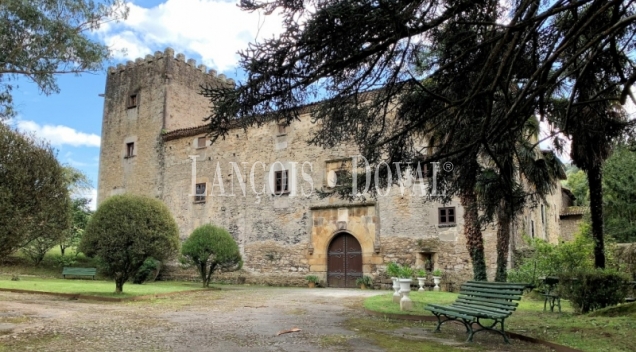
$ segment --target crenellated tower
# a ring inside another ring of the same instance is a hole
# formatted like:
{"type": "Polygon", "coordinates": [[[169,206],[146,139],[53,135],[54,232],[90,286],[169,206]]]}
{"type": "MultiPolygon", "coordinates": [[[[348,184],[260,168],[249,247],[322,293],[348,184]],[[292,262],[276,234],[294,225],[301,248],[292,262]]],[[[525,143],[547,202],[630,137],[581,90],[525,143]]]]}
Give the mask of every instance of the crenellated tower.
{"type": "Polygon", "coordinates": [[[107,74],[103,115],[98,187],[98,203],[110,196],[127,192],[162,198],[164,169],[164,155],[161,134],[169,131],[203,125],[203,119],[210,113],[210,103],[208,99],[199,94],[201,85],[210,84],[235,84],[232,80],[216,74],[214,70],[207,70],[205,65],[196,65],[196,60],[192,59],[186,60],[183,54],[174,55],[174,50],[169,48],[163,52],[159,51],[152,55],[109,68],[107,74]]]}

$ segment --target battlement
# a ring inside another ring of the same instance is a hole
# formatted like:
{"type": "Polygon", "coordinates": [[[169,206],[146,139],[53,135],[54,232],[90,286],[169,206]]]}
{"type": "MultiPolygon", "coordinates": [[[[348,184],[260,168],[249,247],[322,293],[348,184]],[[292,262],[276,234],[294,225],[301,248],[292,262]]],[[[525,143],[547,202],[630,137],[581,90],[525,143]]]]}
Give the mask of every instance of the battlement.
{"type": "Polygon", "coordinates": [[[112,66],[108,68],[107,73],[112,74],[120,73],[145,65],[152,64],[153,62],[157,62],[163,59],[173,59],[179,62],[185,63],[193,69],[198,71],[205,75],[216,79],[224,83],[234,85],[234,80],[228,78],[223,74],[217,74],[217,71],[213,69],[208,70],[206,66],[202,64],[198,65],[195,59],[186,59],[184,54],[180,53],[176,54],[172,48],[166,48],[163,52],[157,51],[152,55],[146,55],[145,58],[138,58],[134,61],[129,61],[125,64],[119,64],[115,67],[112,66]]]}

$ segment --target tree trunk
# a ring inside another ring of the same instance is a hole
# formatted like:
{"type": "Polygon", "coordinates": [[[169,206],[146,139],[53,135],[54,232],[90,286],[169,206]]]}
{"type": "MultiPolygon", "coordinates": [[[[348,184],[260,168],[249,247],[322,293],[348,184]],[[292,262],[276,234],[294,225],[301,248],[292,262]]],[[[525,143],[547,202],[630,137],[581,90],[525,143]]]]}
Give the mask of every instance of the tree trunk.
{"type": "Polygon", "coordinates": [[[594,242],[594,257],[595,267],[605,269],[604,239],[603,228],[603,204],[602,175],[602,166],[598,164],[594,164],[587,172],[590,196],[590,205],[591,219],[592,235],[594,242]]]}
{"type": "Polygon", "coordinates": [[[507,282],[508,256],[510,237],[511,217],[509,213],[510,206],[507,201],[502,201],[497,213],[498,222],[497,239],[497,264],[495,281],[500,282],[507,282]]]}
{"type": "Polygon", "coordinates": [[[202,287],[204,288],[208,287],[209,283],[209,281],[207,273],[207,261],[205,262],[200,262],[199,265],[199,271],[202,281],[202,287]]]}
{"type": "Polygon", "coordinates": [[[116,289],[115,293],[117,294],[121,294],[123,291],[123,286],[126,280],[126,279],[123,275],[119,274],[118,274],[115,280],[116,282],[116,289]]]}
{"type": "Polygon", "coordinates": [[[464,221],[464,234],[466,238],[466,243],[473,267],[473,271],[474,275],[473,279],[477,281],[487,281],[487,276],[484,252],[483,238],[482,235],[478,217],[479,217],[477,206],[477,198],[474,192],[466,192],[460,196],[461,205],[464,209],[464,213],[463,217],[464,221]]]}
{"type": "Polygon", "coordinates": [[[64,256],[65,255],[65,251],[66,247],[61,245],[60,246],[60,251],[62,256],[64,256]]]}

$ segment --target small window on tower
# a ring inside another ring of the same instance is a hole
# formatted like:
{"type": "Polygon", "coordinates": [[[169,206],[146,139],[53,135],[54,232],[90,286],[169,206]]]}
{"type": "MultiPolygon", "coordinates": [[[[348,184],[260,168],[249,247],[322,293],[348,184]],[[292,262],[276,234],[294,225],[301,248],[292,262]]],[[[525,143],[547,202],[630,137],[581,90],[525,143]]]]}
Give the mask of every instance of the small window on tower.
{"type": "Polygon", "coordinates": [[[129,158],[134,156],[134,142],[129,142],[131,143],[126,143],[126,158],[129,158]]]}
{"type": "Polygon", "coordinates": [[[137,107],[138,103],[138,95],[136,94],[131,94],[133,95],[129,95],[127,106],[129,109],[137,107]]]}
{"type": "Polygon", "coordinates": [[[199,183],[195,185],[195,196],[194,201],[198,203],[202,203],[205,202],[206,198],[206,184],[204,183],[199,183]]]}
{"type": "Polygon", "coordinates": [[[207,141],[205,137],[199,137],[197,140],[197,148],[204,148],[206,147],[206,143],[207,141]]]}
{"type": "Polygon", "coordinates": [[[277,125],[278,129],[278,135],[286,135],[287,133],[287,125],[283,123],[277,125]]]}

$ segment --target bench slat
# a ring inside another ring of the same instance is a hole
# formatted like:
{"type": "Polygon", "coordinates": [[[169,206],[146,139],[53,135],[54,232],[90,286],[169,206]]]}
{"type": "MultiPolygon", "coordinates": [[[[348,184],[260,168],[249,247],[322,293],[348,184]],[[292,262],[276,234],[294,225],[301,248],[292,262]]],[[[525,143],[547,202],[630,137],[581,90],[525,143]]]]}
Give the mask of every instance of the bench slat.
{"type": "Polygon", "coordinates": [[[469,292],[492,293],[506,295],[517,295],[517,296],[522,294],[522,292],[518,290],[498,289],[492,289],[480,288],[469,286],[462,286],[460,290],[460,292],[469,292]]]}
{"type": "Polygon", "coordinates": [[[464,300],[473,302],[484,303],[499,304],[497,305],[516,307],[518,306],[518,302],[496,299],[492,299],[488,298],[471,296],[463,295],[459,294],[461,295],[457,298],[464,300]]]}
{"type": "Polygon", "coordinates": [[[512,313],[513,311],[505,309],[500,309],[482,305],[467,304],[467,303],[460,302],[456,302],[451,305],[453,306],[461,308],[465,308],[469,309],[473,308],[476,309],[490,312],[494,314],[501,314],[508,315],[512,313]]]}
{"type": "Polygon", "coordinates": [[[472,308],[449,306],[438,306],[438,309],[443,309],[449,312],[455,312],[455,314],[461,314],[469,316],[472,318],[478,317],[481,318],[487,318],[498,319],[507,317],[510,314],[503,314],[495,313],[487,311],[480,310],[477,308],[472,308]]]}
{"type": "Polygon", "coordinates": [[[467,295],[475,296],[476,297],[491,298],[507,300],[520,300],[522,296],[518,295],[502,295],[490,293],[485,293],[470,291],[472,292],[466,292],[460,291],[460,294],[467,295]]]}
{"type": "Polygon", "coordinates": [[[66,275],[73,276],[90,276],[94,278],[96,275],[97,269],[95,268],[80,268],[68,267],[64,267],[62,273],[63,277],[68,276],[66,275]]]}
{"type": "Polygon", "coordinates": [[[517,307],[513,306],[509,306],[501,305],[495,303],[485,302],[473,301],[461,299],[459,299],[455,302],[467,305],[473,305],[486,307],[503,311],[515,311],[517,307]]]}
{"type": "Polygon", "coordinates": [[[451,317],[458,318],[466,319],[466,320],[470,321],[474,320],[475,317],[460,313],[460,312],[449,310],[445,310],[446,306],[430,305],[428,305],[423,309],[428,310],[437,313],[443,314],[451,317]]]}
{"type": "Polygon", "coordinates": [[[464,285],[469,285],[478,287],[489,288],[502,288],[504,287],[510,289],[517,289],[522,291],[526,289],[528,286],[528,284],[516,283],[505,283],[495,282],[475,281],[469,281],[463,284],[464,285]]]}

